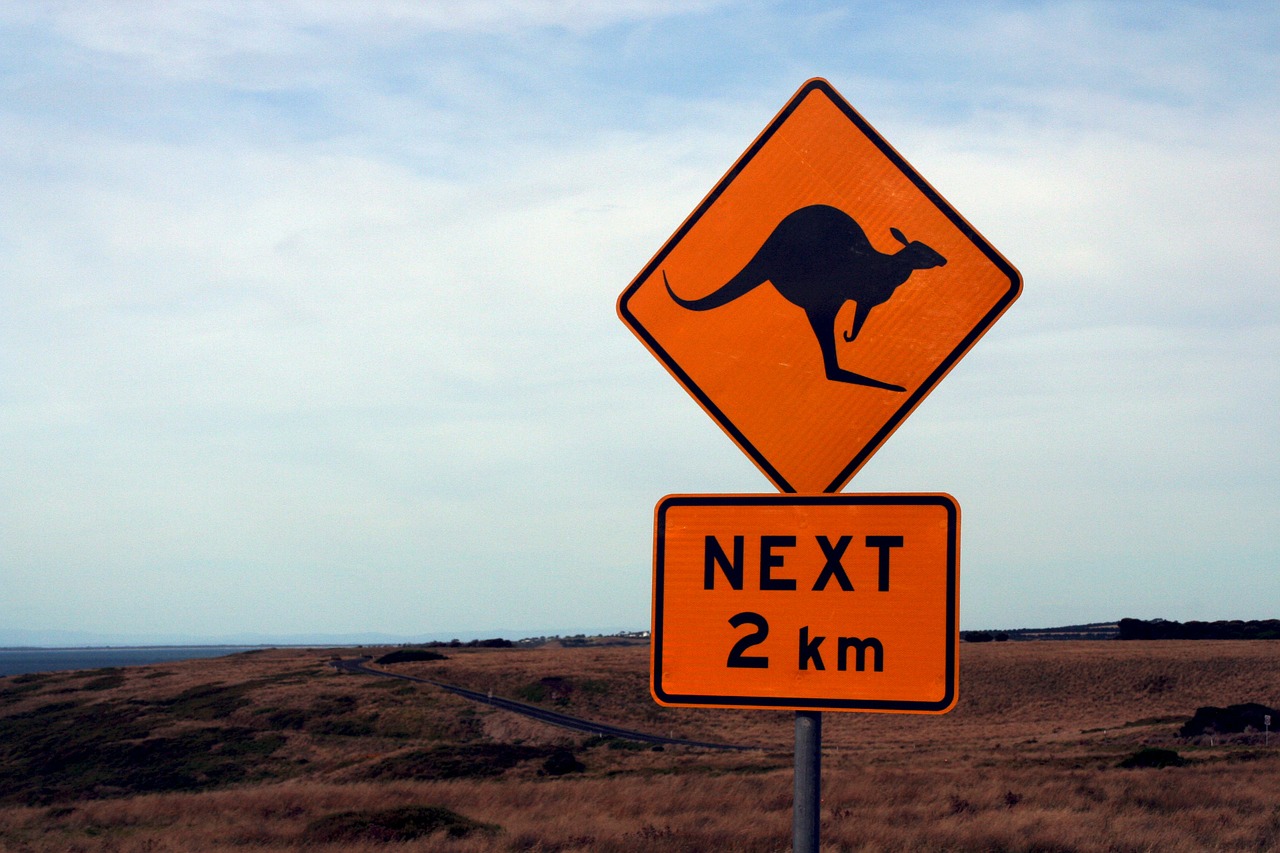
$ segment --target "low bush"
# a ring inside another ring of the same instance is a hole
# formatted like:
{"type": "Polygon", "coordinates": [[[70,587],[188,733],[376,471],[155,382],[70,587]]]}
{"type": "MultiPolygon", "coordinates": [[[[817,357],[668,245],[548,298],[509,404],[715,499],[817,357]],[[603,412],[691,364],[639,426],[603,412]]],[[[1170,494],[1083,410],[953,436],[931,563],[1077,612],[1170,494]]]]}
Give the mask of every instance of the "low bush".
{"type": "Polygon", "coordinates": [[[461,838],[476,832],[492,833],[497,831],[497,827],[481,823],[439,806],[407,806],[377,811],[352,811],[329,815],[313,821],[304,831],[303,840],[309,844],[372,842],[395,843],[411,841],[440,831],[452,838],[461,838]]]}
{"type": "Polygon", "coordinates": [[[355,716],[324,719],[317,721],[307,726],[308,730],[317,735],[326,735],[350,737],[364,737],[372,735],[375,731],[373,723],[367,719],[355,716]]]}
{"type": "Polygon", "coordinates": [[[446,745],[405,753],[387,758],[370,768],[367,775],[372,779],[397,779],[436,780],[462,778],[479,778],[496,776],[525,761],[548,758],[552,752],[550,748],[496,743],[478,743],[474,744],[446,745]]]}
{"type": "Polygon", "coordinates": [[[647,743],[605,735],[596,735],[587,739],[583,744],[583,749],[592,749],[603,745],[610,750],[633,751],[642,751],[651,750],[653,746],[647,743]]]}
{"type": "Polygon", "coordinates": [[[557,705],[563,706],[569,704],[571,696],[576,692],[577,686],[568,678],[557,676],[542,677],[539,681],[528,684],[517,690],[517,696],[524,701],[535,703],[553,702],[557,705]]]}
{"type": "Polygon", "coordinates": [[[447,660],[448,656],[433,651],[422,649],[404,649],[391,652],[376,659],[377,664],[391,664],[413,662],[447,660]]]}
{"type": "Polygon", "coordinates": [[[50,680],[53,676],[48,673],[28,673],[17,675],[12,677],[9,683],[14,684],[38,684],[50,680]]]}
{"type": "Polygon", "coordinates": [[[149,727],[131,708],[109,705],[82,706],[69,702],[6,718],[0,726],[0,800],[31,805],[63,801],[223,786],[272,775],[273,763],[265,760],[285,744],[282,735],[260,735],[251,729],[232,727],[198,728],[163,737],[150,736],[149,727]]]}
{"type": "Polygon", "coordinates": [[[41,673],[20,675],[3,679],[0,679],[0,706],[17,702],[29,694],[41,691],[47,686],[49,675],[41,673]]]}
{"type": "Polygon", "coordinates": [[[245,696],[251,688],[251,684],[235,684],[231,685],[207,684],[187,689],[172,697],[155,703],[173,716],[187,719],[208,720],[222,719],[238,709],[247,706],[251,701],[245,696]]]}
{"type": "Polygon", "coordinates": [[[550,776],[560,776],[572,773],[583,772],[586,768],[569,749],[561,747],[555,749],[542,765],[542,774],[550,776]]]}
{"type": "Polygon", "coordinates": [[[302,730],[306,724],[308,716],[306,711],[296,708],[285,708],[272,711],[266,714],[266,722],[272,729],[302,730]]]}
{"type": "Polygon", "coordinates": [[[1187,760],[1180,756],[1176,751],[1162,748],[1147,747],[1138,751],[1121,761],[1118,766],[1124,768],[1151,768],[1178,767],[1187,764],[1187,760]]]}
{"type": "Polygon", "coordinates": [[[123,685],[126,681],[124,674],[112,673],[94,679],[87,682],[79,688],[83,691],[102,691],[116,688],[123,685]]]}
{"type": "Polygon", "coordinates": [[[1225,708],[1210,706],[1198,708],[1191,720],[1185,723],[1178,732],[1180,737],[1191,737],[1212,733],[1223,734],[1244,732],[1250,728],[1260,732],[1264,730],[1266,717],[1270,716],[1274,720],[1280,719],[1280,712],[1258,703],[1244,703],[1229,706],[1225,708]]]}
{"type": "Polygon", "coordinates": [[[358,708],[359,702],[356,696],[340,694],[326,694],[318,697],[312,702],[310,711],[315,716],[335,716],[349,714],[358,708]]]}

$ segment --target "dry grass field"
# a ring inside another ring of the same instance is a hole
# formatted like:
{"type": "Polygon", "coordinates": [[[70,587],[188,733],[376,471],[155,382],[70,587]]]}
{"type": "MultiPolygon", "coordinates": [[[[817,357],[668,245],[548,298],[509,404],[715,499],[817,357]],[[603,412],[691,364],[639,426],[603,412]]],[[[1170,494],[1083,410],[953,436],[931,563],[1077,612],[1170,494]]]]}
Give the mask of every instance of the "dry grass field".
{"type": "MultiPolygon", "coordinates": [[[[787,851],[790,841],[793,716],[786,712],[667,709],[654,705],[647,692],[647,645],[585,648],[445,649],[448,660],[386,667],[656,734],[760,747],[734,752],[602,740],[550,727],[422,685],[339,672],[327,665],[334,652],[281,649],[177,664],[0,678],[0,851],[457,851],[787,851]]],[[[1095,642],[966,643],[962,648],[960,703],[943,717],[829,713],[824,716],[823,849],[829,851],[1280,851],[1280,738],[1251,734],[1181,739],[1177,729],[1201,706],[1252,702],[1280,706],[1280,642],[1095,642]],[[1125,769],[1119,763],[1145,746],[1172,749],[1188,762],[1181,766],[1125,769]]]]}

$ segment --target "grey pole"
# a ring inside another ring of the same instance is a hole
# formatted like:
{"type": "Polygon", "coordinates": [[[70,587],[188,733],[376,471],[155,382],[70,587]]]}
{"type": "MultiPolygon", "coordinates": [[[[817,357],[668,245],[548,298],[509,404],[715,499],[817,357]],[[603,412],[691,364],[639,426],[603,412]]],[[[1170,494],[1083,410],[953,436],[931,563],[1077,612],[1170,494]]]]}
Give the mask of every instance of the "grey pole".
{"type": "Polygon", "coordinates": [[[820,816],[822,713],[812,711],[797,711],[795,718],[795,733],[796,739],[793,814],[793,853],[818,853],[820,816]]]}

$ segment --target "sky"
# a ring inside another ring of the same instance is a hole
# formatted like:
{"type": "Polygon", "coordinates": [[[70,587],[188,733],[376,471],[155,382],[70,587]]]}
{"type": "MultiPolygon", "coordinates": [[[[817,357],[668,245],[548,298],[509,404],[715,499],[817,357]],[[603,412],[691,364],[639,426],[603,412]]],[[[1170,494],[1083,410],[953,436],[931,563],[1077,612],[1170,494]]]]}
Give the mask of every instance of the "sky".
{"type": "Polygon", "coordinates": [[[1023,295],[845,488],[850,492],[949,492],[962,507],[961,628],[1071,625],[1126,617],[1211,620],[1276,618],[1280,533],[1280,307],[1273,255],[1280,246],[1280,8],[1270,2],[722,2],[718,1],[171,2],[0,2],[0,640],[75,631],[114,638],[381,633],[519,635],[649,627],[654,504],[665,494],[772,492],[767,480],[618,321],[615,299],[805,80],[823,76],[1024,276],[1023,295]]]}

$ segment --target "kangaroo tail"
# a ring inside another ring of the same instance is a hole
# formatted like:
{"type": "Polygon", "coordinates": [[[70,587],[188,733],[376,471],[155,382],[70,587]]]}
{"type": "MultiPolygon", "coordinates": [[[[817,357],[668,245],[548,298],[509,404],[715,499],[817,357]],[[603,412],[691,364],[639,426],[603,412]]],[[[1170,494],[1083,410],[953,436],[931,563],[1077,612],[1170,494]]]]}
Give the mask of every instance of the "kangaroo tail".
{"type": "Polygon", "coordinates": [[[704,311],[720,307],[743,295],[766,281],[767,277],[760,276],[753,271],[754,264],[750,263],[745,268],[724,285],[706,296],[696,299],[684,299],[676,294],[669,283],[665,270],[663,272],[663,280],[669,294],[676,303],[689,310],[704,311]]]}

